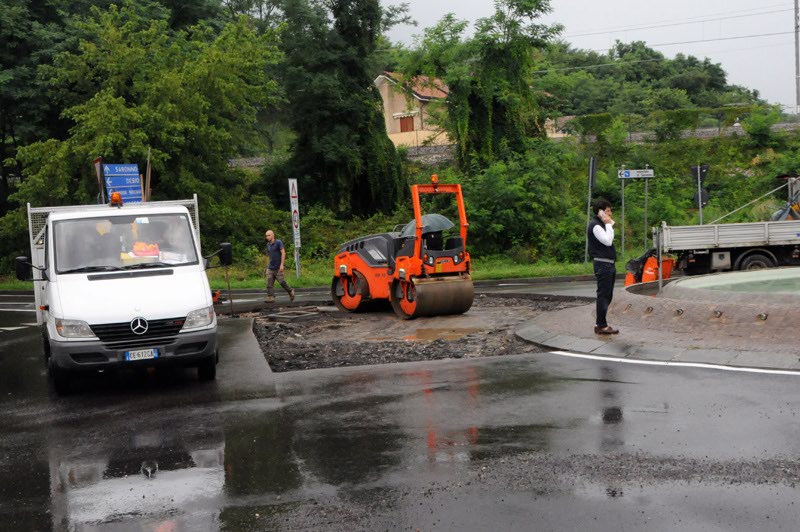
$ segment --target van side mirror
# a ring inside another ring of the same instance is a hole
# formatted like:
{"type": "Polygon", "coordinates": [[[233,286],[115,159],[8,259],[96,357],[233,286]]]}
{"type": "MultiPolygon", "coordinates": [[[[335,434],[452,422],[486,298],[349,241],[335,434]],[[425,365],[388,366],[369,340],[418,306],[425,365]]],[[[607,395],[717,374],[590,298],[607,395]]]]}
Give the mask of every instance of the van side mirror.
{"type": "Polygon", "coordinates": [[[232,245],[229,243],[220,243],[220,247],[219,254],[220,262],[222,266],[228,266],[232,264],[233,260],[233,256],[232,245]]]}
{"type": "Polygon", "coordinates": [[[206,269],[212,268],[209,265],[209,260],[213,257],[218,255],[220,260],[220,265],[213,267],[227,266],[231,265],[233,261],[233,256],[232,247],[230,243],[220,243],[220,247],[217,251],[212,254],[203,258],[206,260],[204,261],[206,269]]]}
{"type": "Polygon", "coordinates": [[[17,279],[23,281],[28,281],[32,279],[32,266],[28,257],[24,256],[19,256],[15,258],[15,271],[17,279]]]}

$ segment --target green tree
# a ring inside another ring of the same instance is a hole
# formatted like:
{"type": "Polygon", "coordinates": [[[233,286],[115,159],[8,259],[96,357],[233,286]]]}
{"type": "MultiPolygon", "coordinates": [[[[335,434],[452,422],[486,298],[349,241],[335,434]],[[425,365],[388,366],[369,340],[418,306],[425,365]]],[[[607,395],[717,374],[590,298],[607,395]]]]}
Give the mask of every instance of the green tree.
{"type": "Polygon", "coordinates": [[[610,75],[622,81],[652,83],[661,79],[668,70],[663,54],[648,47],[641,41],[634,41],[630,43],[625,43],[617,41],[610,51],[608,57],[617,63],[616,68],[609,70],[610,75]]]}
{"type": "Polygon", "coordinates": [[[548,257],[571,258],[581,240],[583,217],[564,216],[570,209],[569,187],[565,182],[579,162],[573,146],[566,143],[557,143],[544,139],[536,139],[524,152],[511,157],[508,161],[500,161],[465,179],[464,187],[471,230],[470,237],[477,252],[485,254],[504,254],[515,248],[528,250],[523,255],[533,259],[548,257]]]}
{"type": "MultiPolygon", "coordinates": [[[[90,18],[92,9],[105,10],[117,0],[9,0],[0,3],[0,217],[14,205],[8,202],[10,177],[25,178],[15,161],[18,147],[51,138],[64,139],[72,123],[62,115],[63,109],[84,102],[91,91],[81,90],[81,86],[67,87],[50,84],[51,72],[48,68],[57,54],[68,50],[78,54],[83,30],[73,22],[90,18]]],[[[221,26],[220,0],[200,0],[192,2],[181,0],[143,0],[128,8],[135,7],[140,18],[148,20],[165,20],[170,30],[178,30],[204,21],[217,27],[221,26]]]]}
{"type": "Polygon", "coordinates": [[[750,143],[753,147],[760,148],[777,147],[777,140],[772,131],[772,126],[776,124],[780,119],[780,112],[775,108],[768,108],[758,110],[742,121],[742,127],[748,134],[750,143]]]}
{"type": "Polygon", "coordinates": [[[283,43],[286,55],[283,76],[286,92],[289,124],[296,134],[292,158],[271,174],[272,189],[282,193],[285,188],[285,177],[297,177],[308,201],[325,205],[340,213],[362,215],[379,211],[387,212],[393,208],[403,191],[399,158],[386,132],[380,95],[373,85],[371,58],[385,23],[384,14],[378,0],[287,0],[285,7],[287,26],[283,43]]]}
{"type": "Polygon", "coordinates": [[[486,166],[498,159],[506,159],[515,153],[523,152],[528,137],[543,135],[543,119],[530,84],[534,64],[533,51],[542,47],[561,30],[561,26],[536,23],[537,19],[551,10],[549,0],[496,0],[494,15],[477,21],[474,38],[461,39],[467,25],[449,14],[436,26],[426,30],[419,46],[411,55],[403,73],[411,77],[425,75],[429,80],[442,79],[448,87],[447,118],[443,125],[458,147],[458,160],[461,168],[470,171],[486,166]]]}
{"type": "Polygon", "coordinates": [[[48,205],[93,202],[97,189],[90,160],[101,155],[108,161],[145,163],[148,148],[152,149],[154,199],[173,199],[199,193],[206,214],[204,224],[208,235],[221,236],[236,224],[236,210],[225,206],[226,196],[218,193],[220,189],[235,190],[243,178],[228,169],[227,161],[247,146],[258,112],[277,100],[277,82],[266,77],[266,66],[278,62],[277,37],[274,33],[257,34],[247,18],[226,25],[217,36],[211,28],[195,27],[190,31],[169,32],[167,10],[156,19],[143,17],[134,1],[126,0],[121,7],[93,8],[89,19],[74,23],[74,31],[82,36],[76,52],[66,51],[57,55],[52,66],[46,71],[54,91],[72,89],[72,104],[62,112],[71,125],[65,138],[35,142],[19,149],[17,160],[22,166],[25,179],[12,197],[21,204],[48,205]]]}

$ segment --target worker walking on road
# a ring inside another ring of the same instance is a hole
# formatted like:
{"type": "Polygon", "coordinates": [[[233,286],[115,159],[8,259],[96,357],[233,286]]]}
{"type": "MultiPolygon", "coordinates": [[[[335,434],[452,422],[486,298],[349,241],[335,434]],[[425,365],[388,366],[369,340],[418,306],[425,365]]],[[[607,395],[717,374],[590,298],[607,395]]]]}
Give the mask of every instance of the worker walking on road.
{"type": "Polygon", "coordinates": [[[613,242],[614,237],[613,220],[611,216],[611,203],[600,197],[592,203],[592,211],[596,214],[587,226],[587,234],[589,253],[593,260],[593,268],[597,283],[596,318],[595,333],[605,335],[619,333],[618,329],[609,326],[607,322],[607,311],[613,297],[613,292],[616,274],[615,266],[616,252],[613,242]]]}
{"type": "Polygon", "coordinates": [[[266,282],[267,296],[265,300],[266,304],[275,302],[274,289],[274,284],[276,279],[287,292],[291,301],[295,300],[295,290],[291,288],[284,278],[285,256],[286,256],[285,247],[282,241],[275,238],[273,230],[267,230],[265,234],[267,242],[266,249],[266,253],[268,257],[268,264],[266,274],[266,282]]]}

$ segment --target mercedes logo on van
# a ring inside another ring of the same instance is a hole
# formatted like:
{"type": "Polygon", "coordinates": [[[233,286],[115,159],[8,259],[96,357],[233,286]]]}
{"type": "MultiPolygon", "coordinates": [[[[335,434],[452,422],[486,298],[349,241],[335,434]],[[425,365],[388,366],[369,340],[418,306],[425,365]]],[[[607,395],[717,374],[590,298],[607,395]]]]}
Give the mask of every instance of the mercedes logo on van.
{"type": "Polygon", "coordinates": [[[130,323],[130,327],[133,333],[137,335],[142,335],[146,333],[148,329],[148,323],[145,318],[139,317],[135,317],[130,323]]]}

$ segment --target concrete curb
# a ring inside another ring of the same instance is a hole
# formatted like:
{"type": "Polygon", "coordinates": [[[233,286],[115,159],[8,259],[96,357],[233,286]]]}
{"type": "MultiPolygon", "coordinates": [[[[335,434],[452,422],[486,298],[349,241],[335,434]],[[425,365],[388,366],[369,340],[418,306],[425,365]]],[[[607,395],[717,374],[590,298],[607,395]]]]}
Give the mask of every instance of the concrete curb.
{"type": "MultiPolygon", "coordinates": [[[[584,334],[580,335],[565,331],[564,327],[553,327],[540,317],[518,326],[513,333],[522,340],[552,351],[566,351],[602,357],[681,364],[720,366],[742,369],[747,368],[766,370],[800,371],[800,360],[795,352],[782,352],[747,349],[743,345],[735,349],[706,347],[704,339],[695,339],[694,335],[672,332],[656,335],[643,334],[644,341],[629,341],[616,335],[606,336],[584,334]],[[646,343],[648,336],[654,340],[651,346],[646,343]],[[677,341],[672,344],[666,342],[670,337],[677,341]]],[[[551,321],[558,321],[558,314],[563,315],[563,320],[576,330],[592,331],[592,320],[591,305],[558,311],[547,317],[551,321]],[[585,315],[586,319],[580,320],[579,313],[585,315]]]]}

